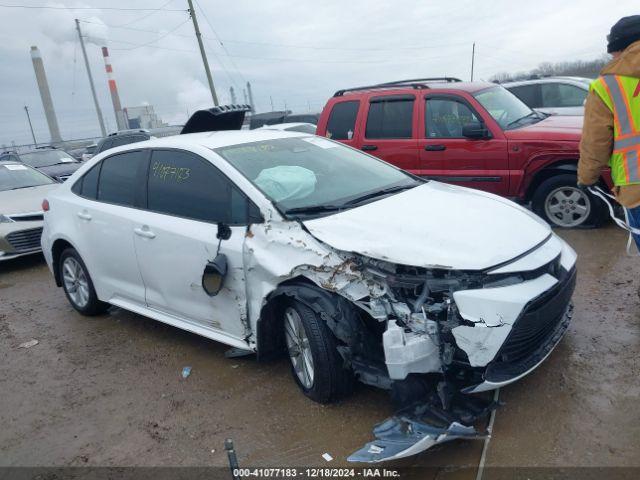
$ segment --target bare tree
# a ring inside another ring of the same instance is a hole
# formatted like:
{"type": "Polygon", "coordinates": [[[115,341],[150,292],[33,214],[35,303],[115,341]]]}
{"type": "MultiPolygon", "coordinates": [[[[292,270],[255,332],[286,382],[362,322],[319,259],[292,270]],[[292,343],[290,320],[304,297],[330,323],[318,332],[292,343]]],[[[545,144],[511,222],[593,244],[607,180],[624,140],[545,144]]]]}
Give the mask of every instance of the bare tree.
{"type": "Polygon", "coordinates": [[[498,83],[548,76],[577,76],[581,77],[594,78],[598,76],[600,71],[610,60],[610,56],[605,54],[599,58],[585,61],[583,60],[567,61],[554,63],[548,62],[544,62],[540,64],[535,68],[527,72],[501,72],[497,73],[490,78],[491,81],[498,83]]]}

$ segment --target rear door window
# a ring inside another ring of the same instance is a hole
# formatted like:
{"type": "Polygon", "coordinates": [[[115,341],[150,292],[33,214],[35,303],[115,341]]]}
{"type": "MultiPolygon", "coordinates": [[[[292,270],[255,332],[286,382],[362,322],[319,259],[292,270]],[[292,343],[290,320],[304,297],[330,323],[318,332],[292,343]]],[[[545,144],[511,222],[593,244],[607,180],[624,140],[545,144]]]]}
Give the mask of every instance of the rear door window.
{"type": "Polygon", "coordinates": [[[369,139],[400,139],[412,137],[413,115],[413,108],[415,100],[413,96],[385,96],[371,99],[367,119],[365,137],[369,139]]]}
{"type": "Polygon", "coordinates": [[[512,87],[508,89],[510,91],[523,102],[531,108],[540,108],[542,104],[540,96],[540,84],[532,84],[530,85],[524,85],[520,86],[512,87]]]}
{"type": "Polygon", "coordinates": [[[353,137],[355,129],[355,125],[360,103],[359,101],[346,101],[344,102],[336,103],[333,107],[328,120],[327,129],[327,137],[336,140],[351,140],[353,137]]]}
{"type": "Polygon", "coordinates": [[[212,223],[224,222],[236,225],[246,223],[248,212],[248,200],[231,182],[227,177],[208,161],[190,152],[175,150],[158,150],[153,152],[148,177],[147,209],[155,212],[212,223]]]}
{"type": "Polygon", "coordinates": [[[98,183],[97,199],[104,202],[127,206],[134,206],[136,203],[136,191],[139,175],[143,170],[146,165],[146,160],[148,156],[148,151],[137,150],[139,151],[127,152],[114,155],[103,160],[98,183]]]}
{"type": "Polygon", "coordinates": [[[587,95],[587,91],[573,85],[557,83],[546,83],[541,85],[542,99],[542,107],[550,108],[557,107],[578,107],[583,105],[587,95]]]}
{"type": "Polygon", "coordinates": [[[100,170],[101,162],[93,167],[74,184],[72,191],[83,197],[96,200],[98,189],[98,181],[100,170]]]}

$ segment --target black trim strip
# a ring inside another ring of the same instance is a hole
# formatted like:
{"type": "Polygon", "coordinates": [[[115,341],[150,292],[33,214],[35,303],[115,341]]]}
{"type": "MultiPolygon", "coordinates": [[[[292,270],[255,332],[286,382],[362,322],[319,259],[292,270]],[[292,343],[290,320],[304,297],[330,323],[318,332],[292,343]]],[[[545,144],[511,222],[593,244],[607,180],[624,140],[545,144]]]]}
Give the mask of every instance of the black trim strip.
{"type": "Polygon", "coordinates": [[[502,179],[502,177],[496,176],[445,176],[431,175],[422,177],[424,178],[432,180],[450,182],[466,182],[464,181],[473,182],[500,182],[502,179]]]}

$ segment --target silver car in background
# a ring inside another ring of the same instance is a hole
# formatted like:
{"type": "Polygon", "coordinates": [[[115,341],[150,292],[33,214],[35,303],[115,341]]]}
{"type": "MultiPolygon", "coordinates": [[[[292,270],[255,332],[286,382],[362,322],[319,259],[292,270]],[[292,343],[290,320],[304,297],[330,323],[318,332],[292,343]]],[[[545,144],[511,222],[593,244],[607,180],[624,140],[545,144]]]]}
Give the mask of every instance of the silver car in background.
{"type": "Polygon", "coordinates": [[[504,83],[503,86],[531,108],[544,113],[559,115],[584,115],[584,104],[592,79],[581,77],[548,77],[535,79],[504,83]]]}
{"type": "Polygon", "coordinates": [[[40,240],[42,232],[43,220],[42,202],[46,195],[59,186],[54,180],[33,168],[20,162],[10,161],[0,161],[0,262],[21,256],[41,252],[40,240]]]}

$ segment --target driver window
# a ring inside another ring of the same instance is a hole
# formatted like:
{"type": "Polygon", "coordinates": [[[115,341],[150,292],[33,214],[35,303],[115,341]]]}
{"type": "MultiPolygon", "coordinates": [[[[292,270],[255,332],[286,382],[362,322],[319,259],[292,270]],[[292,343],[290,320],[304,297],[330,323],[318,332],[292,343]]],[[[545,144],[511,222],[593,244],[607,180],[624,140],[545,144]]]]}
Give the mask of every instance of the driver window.
{"type": "Polygon", "coordinates": [[[467,105],[457,100],[444,98],[426,98],[426,105],[425,114],[426,138],[463,138],[462,129],[464,125],[473,122],[479,122],[478,118],[467,105]]]}

